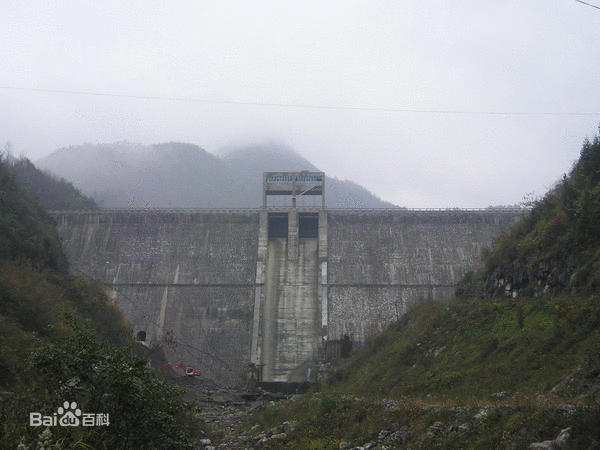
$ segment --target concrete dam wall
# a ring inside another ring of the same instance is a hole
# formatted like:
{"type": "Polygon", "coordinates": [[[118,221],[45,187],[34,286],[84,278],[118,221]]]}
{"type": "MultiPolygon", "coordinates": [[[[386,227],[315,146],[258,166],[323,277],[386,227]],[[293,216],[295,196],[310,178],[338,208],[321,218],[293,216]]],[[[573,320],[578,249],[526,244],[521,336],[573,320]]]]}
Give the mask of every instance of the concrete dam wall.
{"type": "Polygon", "coordinates": [[[480,264],[482,250],[490,245],[502,230],[519,220],[523,213],[472,211],[407,211],[401,212],[351,211],[328,213],[328,289],[329,339],[338,339],[348,334],[356,341],[362,342],[367,338],[382,331],[391,321],[396,320],[414,303],[423,299],[446,301],[454,295],[454,286],[466,273],[480,264]]]}
{"type": "Polygon", "coordinates": [[[315,363],[323,358],[325,343],[347,335],[355,342],[361,342],[382,330],[415,303],[423,299],[445,301],[453,295],[454,285],[465,273],[480,264],[481,252],[502,230],[521,219],[523,212],[454,211],[334,211],[321,209],[263,210],[244,211],[141,211],[55,212],[54,216],[74,274],[102,282],[124,312],[134,331],[146,331],[148,343],[161,343],[170,361],[201,369],[204,375],[227,385],[240,383],[249,362],[262,366],[264,381],[303,381],[315,363]]]}

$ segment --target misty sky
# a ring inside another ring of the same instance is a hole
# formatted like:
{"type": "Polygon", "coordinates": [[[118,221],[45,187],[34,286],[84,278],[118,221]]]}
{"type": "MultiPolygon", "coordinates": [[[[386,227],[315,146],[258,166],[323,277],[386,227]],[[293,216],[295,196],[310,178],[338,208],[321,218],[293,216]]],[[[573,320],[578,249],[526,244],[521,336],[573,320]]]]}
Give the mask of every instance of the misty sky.
{"type": "MultiPolygon", "coordinates": [[[[542,195],[574,164],[584,139],[596,135],[600,121],[600,10],[573,0],[434,1],[424,0],[364,1],[148,1],[0,0],[0,144],[11,141],[13,153],[35,160],[62,146],[126,140],[146,144],[174,141],[193,143],[216,154],[224,147],[275,141],[289,145],[329,175],[355,181],[385,200],[407,207],[482,207],[520,203],[526,194],[542,195]],[[96,96],[39,90],[104,93],[113,95],[96,96]]],[[[587,1],[600,7],[600,0],[587,1]]]]}

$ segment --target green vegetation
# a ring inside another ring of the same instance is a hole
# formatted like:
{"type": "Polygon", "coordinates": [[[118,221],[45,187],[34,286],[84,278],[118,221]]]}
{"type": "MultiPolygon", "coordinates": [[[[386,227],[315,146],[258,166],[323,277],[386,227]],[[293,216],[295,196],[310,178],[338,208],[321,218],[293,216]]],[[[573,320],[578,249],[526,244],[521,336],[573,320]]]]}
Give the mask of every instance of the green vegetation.
{"type": "Polygon", "coordinates": [[[87,319],[112,326],[106,328],[96,327],[96,332],[114,342],[116,336],[123,338],[125,327],[124,322],[120,315],[105,298],[99,287],[89,285],[80,280],[74,280],[69,276],[67,259],[63,252],[57,231],[52,220],[28,189],[19,184],[12,169],[13,164],[0,159],[0,322],[4,325],[0,329],[0,386],[5,387],[22,383],[27,354],[33,342],[34,334],[46,338],[62,336],[69,327],[64,320],[67,314],[80,320],[87,319]]]}
{"type": "Polygon", "coordinates": [[[21,449],[58,448],[114,449],[191,448],[192,436],[198,432],[196,423],[192,426],[193,412],[183,402],[183,391],[147,369],[147,349],[132,340],[130,330],[121,313],[105,295],[102,287],[71,277],[56,229],[50,217],[38,201],[42,199],[50,206],[65,208],[86,207],[91,204],[69,185],[44,176],[27,160],[14,161],[0,156],[0,441],[3,448],[21,449]],[[108,414],[109,426],[50,427],[30,425],[30,412],[52,417],[65,402],[76,403],[79,411],[88,414],[108,414]],[[21,178],[29,179],[30,190],[19,183],[21,178]]]}
{"type": "Polygon", "coordinates": [[[584,143],[580,158],[571,171],[543,198],[532,202],[529,216],[504,234],[486,254],[481,268],[467,275],[457,288],[457,297],[446,304],[422,302],[383,333],[356,351],[350,364],[333,372],[307,399],[272,408],[249,420],[247,427],[258,424],[265,430],[289,420],[297,421],[295,430],[289,434],[287,448],[338,448],[344,442],[362,446],[370,442],[385,443],[385,429],[397,434],[389,448],[527,448],[532,443],[556,438],[561,429],[572,427],[571,448],[600,448],[600,226],[600,136],[584,143]]]}
{"type": "Polygon", "coordinates": [[[7,164],[1,161],[0,172],[0,259],[17,262],[21,267],[28,267],[38,272],[48,269],[53,269],[60,273],[67,273],[67,262],[62,250],[56,229],[51,219],[45,212],[43,207],[35,201],[31,193],[16,181],[16,177],[7,164]]]}
{"type": "Polygon", "coordinates": [[[22,442],[35,442],[45,427],[30,427],[28,420],[29,412],[38,412],[44,416],[52,416],[65,401],[76,402],[78,409],[87,414],[93,414],[94,420],[97,414],[107,415],[109,422],[107,426],[52,427],[52,442],[60,443],[60,448],[70,448],[85,443],[86,448],[161,449],[191,448],[188,430],[192,430],[191,413],[182,402],[183,390],[146,369],[147,360],[138,355],[134,346],[116,348],[105,344],[91,331],[82,329],[73,323],[73,331],[57,343],[40,342],[30,356],[27,371],[32,374],[32,385],[27,394],[20,397],[20,403],[24,402],[28,408],[19,407],[17,411],[24,417],[12,431],[22,442]]]}
{"type": "Polygon", "coordinates": [[[600,228],[598,224],[600,217],[600,137],[596,136],[593,141],[585,140],[580,157],[569,175],[565,175],[542,199],[531,201],[531,215],[499,239],[492,251],[488,252],[484,268],[474,276],[479,280],[482,294],[488,298],[496,296],[510,284],[510,290],[519,296],[530,296],[550,291],[576,293],[591,295],[598,292],[600,288],[600,228]],[[498,284],[497,280],[506,280],[498,284]]]}
{"type": "Polygon", "coordinates": [[[596,404],[600,399],[600,382],[591,377],[589,383],[583,383],[585,377],[600,370],[600,329],[600,306],[594,298],[557,296],[535,298],[525,302],[509,302],[455,301],[445,305],[423,303],[390,327],[388,331],[367,344],[356,356],[351,365],[337,372],[328,384],[337,392],[350,393],[370,397],[402,398],[406,396],[423,399],[433,397],[436,401],[468,404],[488,399],[496,392],[508,391],[518,396],[526,396],[549,392],[568,377],[578,375],[582,380],[573,380],[563,394],[582,402],[596,404]]]}
{"type": "Polygon", "coordinates": [[[73,186],[73,184],[63,179],[58,179],[47,172],[40,171],[29,159],[22,157],[17,159],[9,158],[5,161],[9,166],[19,184],[27,188],[40,203],[50,210],[98,209],[96,203],[91,199],[82,195],[80,191],[73,186]]]}

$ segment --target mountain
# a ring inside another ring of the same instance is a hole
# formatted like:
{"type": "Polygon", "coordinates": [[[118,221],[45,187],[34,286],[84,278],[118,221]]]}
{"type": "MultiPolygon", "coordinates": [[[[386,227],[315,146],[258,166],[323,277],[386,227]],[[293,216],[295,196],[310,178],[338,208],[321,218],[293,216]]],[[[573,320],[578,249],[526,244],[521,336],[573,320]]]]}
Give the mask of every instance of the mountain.
{"type": "MultiPolygon", "coordinates": [[[[36,163],[36,165],[70,181],[86,195],[91,197],[104,208],[118,207],[185,208],[256,208],[262,206],[262,172],[275,171],[319,171],[315,166],[288,147],[281,145],[250,146],[233,150],[221,157],[213,155],[193,144],[171,142],[146,146],[124,143],[73,146],[59,149],[36,163]]],[[[394,208],[398,206],[381,200],[364,188],[353,182],[327,177],[326,182],[326,206],[334,208],[394,208]]]]}

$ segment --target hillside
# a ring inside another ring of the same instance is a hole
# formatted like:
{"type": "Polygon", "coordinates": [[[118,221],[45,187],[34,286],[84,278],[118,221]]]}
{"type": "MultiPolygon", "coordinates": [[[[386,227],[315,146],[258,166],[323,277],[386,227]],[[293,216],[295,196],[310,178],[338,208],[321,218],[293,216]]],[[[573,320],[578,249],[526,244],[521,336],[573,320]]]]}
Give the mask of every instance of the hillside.
{"type": "Polygon", "coordinates": [[[29,190],[35,198],[49,210],[54,210],[97,209],[96,203],[91,199],[85,196],[69,182],[64,179],[59,179],[51,174],[40,170],[27,158],[22,158],[14,159],[10,158],[6,162],[18,182],[29,190]]]}
{"type": "MultiPolygon", "coordinates": [[[[35,336],[50,337],[68,328],[67,315],[83,321],[96,313],[94,331],[112,343],[122,342],[126,326],[119,312],[111,306],[100,288],[71,278],[68,272],[68,263],[53,221],[29,189],[17,182],[20,173],[13,171],[14,164],[0,159],[0,293],[0,320],[3,325],[0,329],[0,385],[6,387],[28,378],[21,376],[25,368],[26,352],[33,343],[35,336]]],[[[55,199],[63,204],[74,197],[70,195],[67,199],[55,199]]]]}
{"type": "Polygon", "coordinates": [[[40,200],[52,201],[56,205],[75,207],[88,201],[67,184],[41,176],[29,162],[16,163],[0,154],[0,448],[152,448],[191,448],[191,435],[198,433],[198,425],[191,426],[190,413],[182,401],[183,391],[147,370],[149,349],[133,342],[130,329],[121,313],[105,295],[104,288],[70,276],[67,262],[54,224],[40,200]],[[30,413],[61,419],[64,402],[76,403],[79,413],[84,412],[94,419],[99,413],[116,420],[109,425],[63,427],[31,424],[30,413]],[[46,183],[51,195],[36,197],[29,188],[18,182],[25,172],[33,187],[46,183]]]}
{"type": "MultiPolygon", "coordinates": [[[[195,145],[183,143],[168,143],[145,146],[122,143],[93,145],[89,144],[59,149],[36,163],[40,167],[69,180],[86,195],[92,197],[101,207],[204,208],[256,208],[262,206],[262,173],[269,171],[285,171],[318,170],[315,166],[288,147],[280,145],[267,145],[241,148],[231,151],[222,157],[215,156],[195,145]]],[[[330,207],[355,208],[376,208],[397,207],[379,199],[364,188],[350,181],[327,178],[326,204],[330,207]]]]}
{"type": "Polygon", "coordinates": [[[282,403],[248,420],[241,438],[232,443],[241,447],[251,442],[273,443],[284,428],[286,448],[317,448],[506,449],[545,448],[600,448],[600,226],[600,137],[584,143],[579,159],[570,172],[542,198],[532,202],[530,215],[501,237],[487,253],[481,267],[466,276],[457,288],[457,297],[446,304],[424,302],[354,353],[348,364],[329,373],[311,395],[302,401],[282,403]]]}

